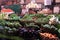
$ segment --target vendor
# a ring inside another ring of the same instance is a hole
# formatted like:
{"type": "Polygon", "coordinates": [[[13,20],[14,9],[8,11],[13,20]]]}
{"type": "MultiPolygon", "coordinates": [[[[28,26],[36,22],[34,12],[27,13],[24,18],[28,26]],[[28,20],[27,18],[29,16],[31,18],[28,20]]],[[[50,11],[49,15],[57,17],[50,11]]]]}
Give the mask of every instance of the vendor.
{"type": "Polygon", "coordinates": [[[27,10],[26,5],[23,5],[22,8],[21,16],[23,16],[28,12],[28,8],[27,10]]]}

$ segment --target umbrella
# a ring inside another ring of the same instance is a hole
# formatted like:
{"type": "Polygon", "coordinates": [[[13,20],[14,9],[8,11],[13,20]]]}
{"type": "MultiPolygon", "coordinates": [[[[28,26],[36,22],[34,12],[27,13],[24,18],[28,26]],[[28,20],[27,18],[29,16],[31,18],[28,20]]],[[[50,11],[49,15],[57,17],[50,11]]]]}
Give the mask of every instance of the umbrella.
{"type": "Polygon", "coordinates": [[[10,9],[3,9],[0,11],[7,14],[11,14],[15,12],[14,11],[10,9]]]}

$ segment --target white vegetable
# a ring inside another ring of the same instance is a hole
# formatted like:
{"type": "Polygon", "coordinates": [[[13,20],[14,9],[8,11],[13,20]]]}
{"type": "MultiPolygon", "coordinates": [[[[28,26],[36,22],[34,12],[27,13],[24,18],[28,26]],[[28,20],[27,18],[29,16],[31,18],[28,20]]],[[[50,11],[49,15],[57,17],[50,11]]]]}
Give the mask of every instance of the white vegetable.
{"type": "Polygon", "coordinates": [[[51,14],[52,18],[50,18],[49,24],[53,24],[51,23],[55,24],[53,23],[58,23],[59,19],[58,21],[58,18],[53,15],[52,16],[51,14]]]}
{"type": "Polygon", "coordinates": [[[60,29],[58,31],[60,34],[60,29]]]}

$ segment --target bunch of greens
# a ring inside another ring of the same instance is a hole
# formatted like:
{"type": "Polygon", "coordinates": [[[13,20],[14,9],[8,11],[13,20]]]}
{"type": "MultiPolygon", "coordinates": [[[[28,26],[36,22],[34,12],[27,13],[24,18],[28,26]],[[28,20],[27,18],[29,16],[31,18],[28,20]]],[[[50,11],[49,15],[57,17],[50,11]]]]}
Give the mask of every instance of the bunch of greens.
{"type": "Polygon", "coordinates": [[[5,32],[9,32],[10,31],[14,32],[17,31],[17,28],[12,28],[5,26],[4,28],[5,32]]]}
{"type": "Polygon", "coordinates": [[[34,24],[36,23],[26,23],[26,27],[28,27],[35,28],[35,27],[39,28],[39,26],[37,25],[34,24]]]}
{"type": "Polygon", "coordinates": [[[42,18],[47,17],[43,14],[36,14],[35,16],[38,18],[42,18]]]}
{"type": "Polygon", "coordinates": [[[0,15],[0,19],[4,19],[5,15],[6,14],[1,13],[0,15]]]}
{"type": "Polygon", "coordinates": [[[1,26],[5,26],[5,23],[6,21],[2,19],[0,19],[0,24],[1,26]]]}
{"type": "Polygon", "coordinates": [[[10,16],[9,14],[9,18],[13,20],[20,20],[20,17],[15,14],[11,14],[10,16]]]}
{"type": "Polygon", "coordinates": [[[17,28],[21,26],[22,25],[18,22],[6,22],[6,25],[13,28],[14,27],[16,27],[17,28]]]}
{"type": "Polygon", "coordinates": [[[49,19],[53,17],[52,15],[48,15],[48,16],[45,17],[49,19]]]}
{"type": "Polygon", "coordinates": [[[36,15],[34,14],[26,14],[22,19],[22,20],[26,20],[29,21],[34,20],[32,18],[36,15]]]}
{"type": "Polygon", "coordinates": [[[34,22],[41,23],[48,23],[49,20],[46,18],[39,18],[34,22]]]}
{"type": "Polygon", "coordinates": [[[57,16],[60,22],[60,15],[57,15],[57,16]]]}

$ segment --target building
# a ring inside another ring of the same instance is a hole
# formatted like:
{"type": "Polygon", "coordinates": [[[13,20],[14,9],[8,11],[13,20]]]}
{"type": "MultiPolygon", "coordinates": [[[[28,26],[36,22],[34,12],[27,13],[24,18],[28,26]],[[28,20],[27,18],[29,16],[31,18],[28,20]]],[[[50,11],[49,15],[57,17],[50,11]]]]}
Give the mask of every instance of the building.
{"type": "MultiPolygon", "coordinates": [[[[2,1],[12,1],[21,2],[22,0],[0,0],[0,3],[2,3],[2,1]]],[[[37,4],[38,3],[44,3],[44,0],[35,0],[37,4]]],[[[32,1],[30,0],[23,0],[25,4],[29,3],[30,2],[32,1]]],[[[60,3],[60,0],[55,0],[56,3],[60,3]]]]}
{"type": "MultiPolygon", "coordinates": [[[[44,0],[35,0],[37,4],[38,3],[44,3],[44,0]]],[[[28,3],[32,0],[27,1],[29,0],[25,0],[25,3],[28,3]]],[[[60,0],[55,0],[56,3],[60,3],[60,0]]]]}

